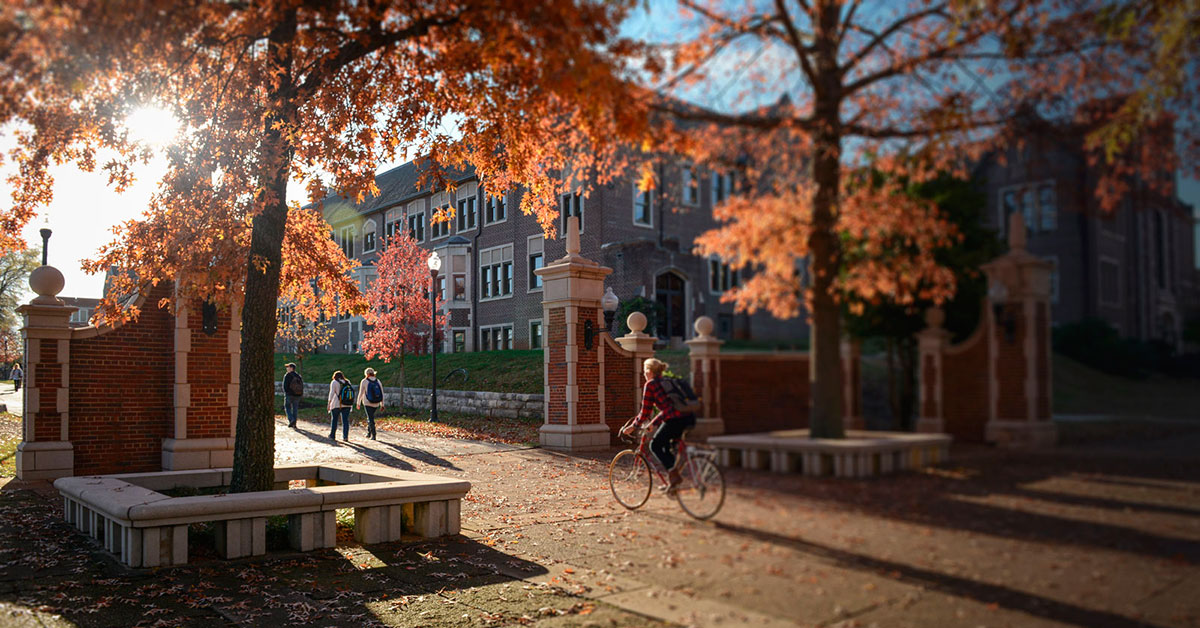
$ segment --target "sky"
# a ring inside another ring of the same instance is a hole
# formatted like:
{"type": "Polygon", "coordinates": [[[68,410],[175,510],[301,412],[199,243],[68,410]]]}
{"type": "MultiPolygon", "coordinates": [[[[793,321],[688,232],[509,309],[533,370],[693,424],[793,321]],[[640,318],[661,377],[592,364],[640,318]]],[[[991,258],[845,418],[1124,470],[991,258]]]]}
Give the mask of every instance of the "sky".
{"type": "MultiPolygon", "coordinates": [[[[40,247],[39,229],[49,227],[53,232],[49,248],[49,262],[64,273],[66,281],[63,296],[100,297],[103,286],[103,273],[88,276],[80,267],[81,260],[95,255],[98,249],[114,239],[113,228],[120,223],[140,217],[154,191],[165,162],[159,159],[140,169],[135,185],[120,195],[109,186],[103,173],[84,173],[71,166],[61,166],[55,169],[54,200],[25,229],[23,235],[30,246],[40,247]]],[[[659,0],[650,1],[651,15],[629,20],[622,34],[650,40],[660,40],[672,36],[678,37],[683,24],[665,8],[669,3],[659,0]]],[[[150,112],[131,122],[131,128],[148,140],[160,141],[172,135],[171,122],[150,112]]],[[[1179,197],[1200,213],[1200,182],[1179,176],[1179,197]]],[[[303,190],[293,185],[289,190],[289,198],[303,198],[303,190]]],[[[7,151],[12,139],[0,133],[0,150],[7,151]]],[[[1200,263],[1200,226],[1197,226],[1196,259],[1200,263]]],[[[762,94],[763,102],[775,102],[780,94],[762,94]]],[[[0,196],[0,212],[9,200],[6,189],[0,196]]],[[[382,172],[399,164],[389,163],[379,165],[376,172],[382,172]]],[[[0,181],[7,176],[9,170],[0,167],[0,181]]],[[[742,73],[735,68],[734,75],[742,73]]]]}

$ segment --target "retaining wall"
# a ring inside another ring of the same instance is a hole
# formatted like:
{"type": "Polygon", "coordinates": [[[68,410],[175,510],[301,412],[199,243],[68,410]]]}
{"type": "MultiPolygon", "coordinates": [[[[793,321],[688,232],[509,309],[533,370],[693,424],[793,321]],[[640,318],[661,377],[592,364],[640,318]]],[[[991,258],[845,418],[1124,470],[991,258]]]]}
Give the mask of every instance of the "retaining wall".
{"type": "MultiPolygon", "coordinates": [[[[448,390],[438,389],[438,409],[442,411],[471,415],[507,418],[543,418],[543,395],[535,394],[448,390]]],[[[404,391],[404,401],[403,406],[420,409],[429,409],[430,389],[406,387],[404,391]]],[[[305,384],[305,396],[324,399],[328,397],[329,386],[327,382],[305,384]]],[[[385,406],[399,406],[400,388],[384,387],[385,406]]],[[[276,381],[275,386],[276,394],[282,394],[282,382],[276,381]]]]}

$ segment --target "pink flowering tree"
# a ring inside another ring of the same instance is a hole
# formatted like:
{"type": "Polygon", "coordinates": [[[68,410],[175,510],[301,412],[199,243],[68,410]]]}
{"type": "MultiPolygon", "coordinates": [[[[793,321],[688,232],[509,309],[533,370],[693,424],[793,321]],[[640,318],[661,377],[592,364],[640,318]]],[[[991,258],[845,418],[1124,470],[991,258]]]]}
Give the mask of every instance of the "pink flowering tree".
{"type": "MultiPolygon", "coordinates": [[[[402,400],[405,378],[404,355],[420,349],[429,338],[430,304],[427,296],[430,285],[430,273],[426,264],[427,253],[405,232],[388,238],[385,250],[375,263],[379,275],[365,294],[369,307],[365,319],[370,328],[365,331],[362,346],[367,359],[380,358],[386,362],[399,357],[399,383],[402,400]]],[[[437,322],[438,329],[444,324],[444,316],[439,312],[437,322]]]]}

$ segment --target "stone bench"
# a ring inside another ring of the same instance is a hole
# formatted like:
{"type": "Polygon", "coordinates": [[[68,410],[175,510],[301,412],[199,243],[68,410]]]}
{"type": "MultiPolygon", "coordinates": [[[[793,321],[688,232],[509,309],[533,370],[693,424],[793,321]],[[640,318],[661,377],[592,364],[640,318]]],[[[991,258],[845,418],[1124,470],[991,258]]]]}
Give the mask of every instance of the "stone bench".
{"type": "Polygon", "coordinates": [[[801,473],[814,476],[863,477],[887,474],[941,462],[948,458],[951,436],[942,434],[848,430],[844,439],[810,439],[808,430],[782,430],[784,431],[710,437],[707,443],[718,450],[720,464],[727,466],[740,466],[744,468],[768,470],[780,473],[801,473]]]}
{"type": "Polygon", "coordinates": [[[279,515],[288,516],[289,546],[302,552],[336,546],[336,509],[354,508],[356,540],[365,545],[400,540],[402,533],[424,537],[458,534],[460,527],[460,501],[470,489],[469,481],[363,465],[337,464],[284,466],[275,468],[276,491],[171,497],[160,492],[181,488],[202,489],[229,486],[232,469],[213,469],[62,478],[53,483],[64,499],[64,518],[81,531],[101,541],[106,549],[131,568],[186,564],[188,525],[207,521],[215,524],[217,551],[224,559],[266,554],[266,518],[279,515]],[[288,489],[291,481],[304,481],[304,488],[288,489]]]}

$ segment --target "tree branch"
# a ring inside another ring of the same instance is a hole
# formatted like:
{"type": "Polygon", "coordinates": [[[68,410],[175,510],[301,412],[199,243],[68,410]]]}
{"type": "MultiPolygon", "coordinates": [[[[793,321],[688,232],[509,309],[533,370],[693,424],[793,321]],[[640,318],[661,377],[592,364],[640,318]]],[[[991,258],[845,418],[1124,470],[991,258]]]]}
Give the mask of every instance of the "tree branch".
{"type": "Polygon", "coordinates": [[[872,39],[842,66],[843,76],[855,67],[873,51],[902,29],[909,25],[931,16],[938,15],[946,16],[944,3],[905,16],[891,24],[881,32],[876,33],[860,25],[852,25],[850,21],[845,22],[842,31],[843,35],[852,26],[864,33],[872,34],[872,39]]]}
{"type": "Polygon", "coordinates": [[[811,83],[815,83],[816,75],[813,67],[808,57],[808,53],[812,50],[811,46],[804,45],[788,11],[784,0],[774,0],[779,15],[779,19],[783,24],[791,45],[797,56],[801,68],[811,83]]]}

